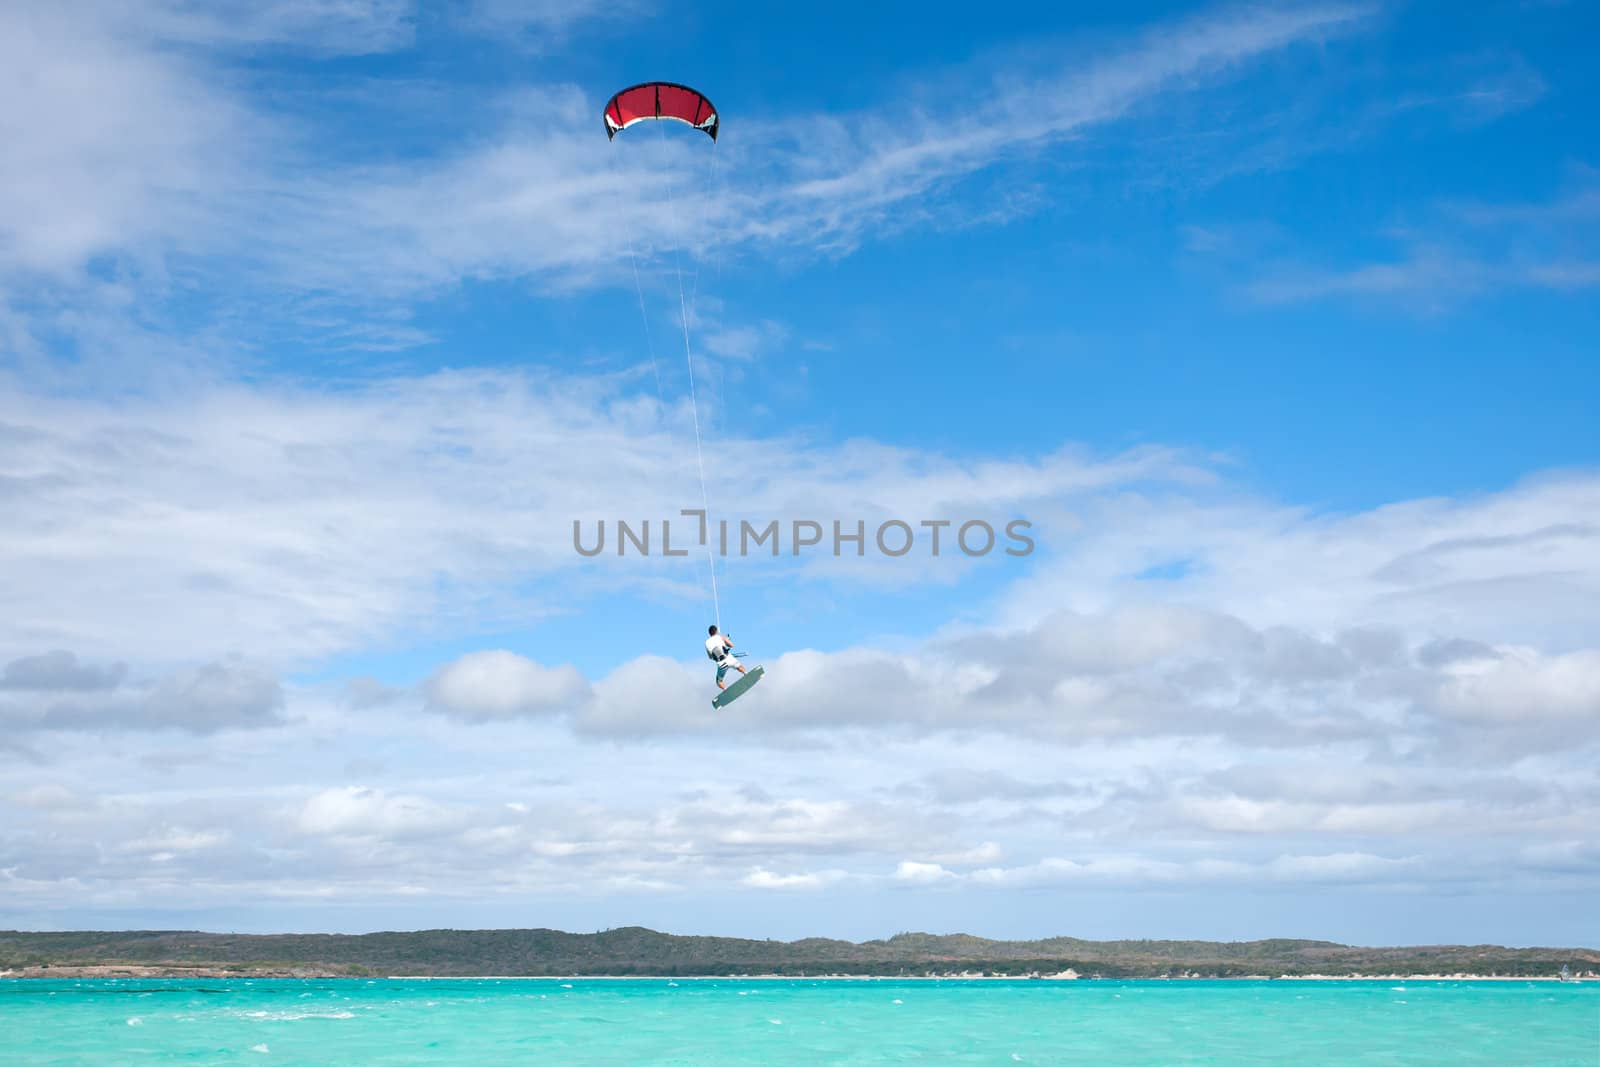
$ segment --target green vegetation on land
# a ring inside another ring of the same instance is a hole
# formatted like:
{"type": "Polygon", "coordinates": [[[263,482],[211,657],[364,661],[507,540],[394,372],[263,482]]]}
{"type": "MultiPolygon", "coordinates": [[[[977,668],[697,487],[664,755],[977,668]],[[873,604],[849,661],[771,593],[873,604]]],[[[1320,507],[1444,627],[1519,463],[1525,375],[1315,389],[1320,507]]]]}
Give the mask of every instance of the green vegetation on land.
{"type": "Polygon", "coordinates": [[[289,972],[335,975],[520,976],[844,975],[905,976],[975,973],[1002,976],[1053,975],[1072,970],[1084,977],[1124,978],[1424,974],[1529,977],[1554,977],[1565,964],[1578,974],[1600,971],[1600,952],[1591,949],[1511,948],[1489,945],[1465,946],[1355,947],[1323,941],[1277,939],[1246,942],[1164,941],[1090,941],[1064,937],[1032,941],[995,941],[967,935],[903,934],[862,943],[816,938],[789,942],[718,937],[677,936],[631,926],[585,935],[547,929],[437,930],[346,935],[308,934],[245,935],[168,931],[26,933],[0,931],[0,971],[38,973],[38,969],[113,966],[248,973],[289,972]]]}

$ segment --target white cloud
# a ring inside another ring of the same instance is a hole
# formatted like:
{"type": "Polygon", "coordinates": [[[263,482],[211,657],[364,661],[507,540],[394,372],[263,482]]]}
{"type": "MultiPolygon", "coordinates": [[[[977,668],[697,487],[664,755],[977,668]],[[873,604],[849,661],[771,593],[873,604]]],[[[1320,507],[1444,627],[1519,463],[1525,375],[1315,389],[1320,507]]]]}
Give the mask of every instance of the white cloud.
{"type": "Polygon", "coordinates": [[[278,681],[271,672],[257,665],[235,661],[209,664],[181,671],[158,682],[146,699],[146,724],[177,725],[200,731],[209,731],[231,726],[251,726],[275,720],[283,705],[283,693],[278,681]]]}
{"type": "Polygon", "coordinates": [[[69,789],[59,784],[41,784],[14,794],[9,798],[12,803],[24,808],[59,811],[76,809],[85,805],[86,801],[69,789]]]}
{"type": "Polygon", "coordinates": [[[1276,799],[1245,797],[1230,793],[1190,793],[1177,799],[1172,815],[1187,824],[1210,831],[1275,835],[1279,834],[1316,833],[1379,836],[1450,830],[1470,819],[1483,817],[1460,799],[1408,799],[1386,803],[1372,800],[1335,804],[1295,799],[1276,799]]]}
{"type": "MultiPolygon", "coordinates": [[[[248,650],[253,658],[279,663],[339,652],[404,628],[423,632],[475,623],[507,625],[572,607],[566,592],[523,592],[528,580],[582,573],[587,580],[663,581],[675,596],[699,596],[680,585],[693,570],[661,559],[581,559],[572,548],[572,522],[673,515],[699,497],[686,410],[663,411],[611,383],[483,372],[375,382],[339,396],[292,389],[202,388],[154,398],[108,400],[49,398],[0,383],[0,432],[7,437],[9,522],[0,528],[0,550],[14,565],[10,610],[0,617],[0,655],[28,656],[63,646],[94,657],[185,658],[248,650]]],[[[1065,452],[1033,461],[971,461],[860,442],[815,449],[795,440],[723,439],[755,475],[740,497],[747,514],[762,518],[828,516],[848,507],[864,517],[1006,511],[1046,497],[1103,490],[1127,482],[1197,477],[1179,454],[1149,449],[1104,458],[1065,452]]],[[[846,572],[826,556],[808,576],[901,583],[939,580],[924,569],[874,563],[846,572]]]]}
{"type": "MultiPolygon", "coordinates": [[[[1555,751],[1600,739],[1600,706],[1592,651],[1539,660],[1501,649],[1490,658],[1428,662],[1436,643],[1407,644],[1395,631],[1348,630],[1325,636],[1278,625],[1259,629],[1233,616],[1154,604],[1096,614],[1057,612],[1024,629],[932,640],[894,655],[870,648],[788,652],[765,663],[767,678],[746,715],[713,714],[701,707],[695,673],[683,664],[651,657],[625,664],[595,684],[596,701],[572,705],[578,733],[616,739],[707,734],[757,739],[855,729],[920,735],[977,730],[1047,739],[1216,738],[1233,744],[1291,748],[1332,744],[1360,745],[1371,751],[1420,751],[1483,743],[1463,724],[1487,720],[1511,730],[1521,751],[1555,751]]],[[[1190,802],[1212,827],[1280,829],[1272,820],[1293,819],[1282,807],[1233,798],[1190,802]]],[[[1030,796],[1062,791],[1014,783],[988,795],[1030,796]]]]}
{"type": "MultiPolygon", "coordinates": [[[[1482,892],[1515,879],[1531,885],[1592,885],[1600,873],[1593,851],[1576,846],[1600,809],[1593,767],[1559,753],[1519,770],[1491,767],[1469,773],[1423,761],[1383,768],[1323,746],[1271,756],[1231,745],[1019,744],[971,733],[942,740],[836,735],[830,747],[798,760],[792,745],[732,748],[726,741],[591,746],[544,721],[514,720],[437,730],[412,700],[376,716],[343,708],[331,695],[325,708],[296,706],[296,731],[230,734],[210,742],[211,758],[173,778],[137,756],[165,743],[136,733],[113,754],[89,737],[57,767],[9,771],[17,787],[0,802],[0,859],[12,908],[100,908],[115,900],[215,909],[229,900],[268,901],[283,916],[309,900],[366,906],[405,898],[443,918],[462,906],[493,908],[537,895],[720,894],[770,890],[870,893],[897,886],[907,909],[929,888],[956,907],[991,909],[1011,891],[1261,891],[1263,886],[1380,889],[1402,885],[1482,892]],[[931,764],[990,779],[1009,770],[1022,782],[1074,779],[1071,795],[1005,790],[985,802],[905,799],[897,790],[931,764]],[[1282,810],[1243,826],[1217,822],[1181,800],[1217,796],[1220,789],[1282,810]],[[372,786],[306,787],[333,778],[350,752],[379,749],[397,767],[372,786]],[[530,749],[569,772],[564,781],[529,780],[524,766],[530,749]],[[110,772],[123,784],[115,793],[97,786],[110,772]]],[[[829,929],[820,911],[801,925],[829,929]]]]}
{"type": "MultiPolygon", "coordinates": [[[[1296,740],[1390,736],[1436,693],[1456,710],[1506,708],[1516,687],[1583,726],[1585,648],[1600,645],[1600,482],[1580,473],[1546,477],[1476,498],[1403,502],[1351,515],[1318,515],[1243,498],[1180,455],[1152,448],[1103,459],[1064,451],[1039,459],[963,460],[858,442],[837,448],[751,439],[735,446],[760,477],[740,494],[748,514],[791,518],[854,511],[865,516],[969,511],[1034,514],[1042,549],[1024,581],[1009,587],[994,615],[909,649],[792,650],[771,660],[759,715],[713,715],[695,671],[674,660],[634,657],[590,687],[569,668],[490,652],[439,671],[430,692],[439,709],[478,719],[569,710],[585,735],[621,737],[703,732],[744,735],[875,723],[929,730],[987,727],[1062,736],[1208,735],[1296,740]],[[1577,656],[1513,672],[1514,658],[1479,680],[1447,651],[1498,646],[1577,656]],[[1168,560],[1187,561],[1176,578],[1141,577],[1168,560]]],[[[570,546],[572,516],[606,517],[605,498],[643,514],[670,514],[695,494],[686,431],[606,385],[477,373],[385,382],[335,398],[291,391],[205,390],[179,406],[52,399],[0,388],[0,419],[10,440],[12,521],[0,529],[0,551],[15,564],[0,644],[13,660],[0,681],[0,709],[28,721],[122,718],[208,729],[277,719],[279,697],[269,676],[241,662],[171,677],[134,709],[135,687],[104,660],[195,661],[246,647],[263,662],[288,667],[398,633],[488,624],[585,607],[551,582],[578,573],[602,597],[622,562],[580,559],[570,546]],[[123,678],[122,688],[15,702],[47,674],[83,687],[123,678]],[[527,462],[559,448],[562,464],[527,462]]],[[[937,568],[785,557],[759,566],[772,582],[939,582],[937,568]]],[[[671,578],[670,561],[629,559],[629,582],[671,578]]],[[[700,600],[701,589],[668,585],[672,595],[700,600]]]]}
{"type": "MultiPolygon", "coordinates": [[[[398,2],[205,5],[168,1],[119,13],[116,5],[92,5],[104,19],[13,14],[0,28],[0,59],[18,81],[9,116],[7,162],[0,165],[0,274],[44,271],[86,282],[82,267],[98,256],[120,265],[121,331],[133,331],[125,308],[181,292],[195,264],[223,264],[246,290],[270,292],[277,313],[358,343],[407,343],[418,331],[381,313],[384,303],[474,279],[539,276],[561,285],[621,279],[630,246],[648,261],[678,249],[836,250],[853,246],[878,227],[939,219],[927,195],[996,163],[1117,121],[1166,94],[1180,94],[1272,52],[1350,32],[1370,11],[1357,5],[1230,9],[1171,25],[1094,63],[1059,63],[1067,71],[1016,84],[968,71],[957,104],[934,112],[913,101],[876,102],[850,117],[790,116],[771,124],[752,111],[742,133],[730,127],[715,196],[696,197],[694,211],[661,211],[674,186],[681,199],[710,169],[705,146],[627,138],[619,145],[598,144],[598,95],[565,86],[509,87],[486,107],[479,91],[467,113],[488,118],[440,125],[460,135],[402,163],[310,154],[318,130],[272,108],[273,98],[227,64],[235,44],[358,53],[395,48],[409,41],[414,11],[398,2]],[[43,108],[23,86],[55,86],[43,108]]],[[[466,22],[502,34],[525,26],[547,33],[624,10],[583,0],[510,8],[485,0],[467,11],[466,22]]],[[[740,357],[781,335],[783,328],[765,323],[709,337],[709,350],[740,357]]]]}
{"type": "Polygon", "coordinates": [[[913,813],[899,813],[860,802],[803,798],[785,799],[737,799],[718,797],[687,802],[674,812],[667,829],[690,840],[701,840],[738,852],[770,852],[788,854],[857,851],[876,847],[881,841],[912,833],[920,818],[913,813]]]}
{"type": "Polygon", "coordinates": [[[742,885],[755,889],[808,890],[820,890],[836,884],[848,877],[846,872],[836,870],[787,874],[778,874],[762,868],[755,868],[740,881],[742,885]]]}
{"type": "Polygon", "coordinates": [[[225,831],[192,831],[179,828],[168,828],[156,834],[129,841],[119,847],[125,852],[158,854],[197,851],[211,849],[227,842],[230,835],[225,831]]]}
{"type": "Polygon", "coordinates": [[[615,736],[628,736],[658,716],[662,708],[675,708],[674,723],[680,728],[712,729],[719,720],[703,694],[703,685],[679,662],[664,657],[647,655],[629,659],[594,684],[594,701],[578,710],[580,729],[615,736]]]}
{"type": "Polygon", "coordinates": [[[1322,855],[1287,855],[1278,857],[1266,866],[1267,876],[1289,881],[1304,881],[1324,884],[1349,881],[1382,883],[1415,872],[1419,864],[1415,857],[1385,857],[1366,853],[1352,852],[1322,855]]]}
{"type": "MultiPolygon", "coordinates": [[[[1600,564],[1600,484],[1575,471],[1468,498],[1407,501],[1351,514],[1317,514],[1239,495],[1222,477],[1161,448],[1102,458],[1067,452],[1002,461],[964,460],[861,441],[839,450],[792,441],[742,443],[767,480],[746,486],[746,506],[781,514],[981,507],[1072,518],[1041,522],[1042,552],[1030,575],[945,630],[842,649],[796,648],[767,659],[768,680],[729,712],[712,713],[704,663],[637,655],[594,680],[531,653],[477,652],[443,665],[425,686],[287,691],[268,668],[224,656],[234,643],[285,669],[436,617],[440,575],[457,590],[538,589],[570,568],[604,576],[571,556],[566,509],[591,514],[599,495],[665,511],[687,469],[672,418],[606,386],[493,374],[382,382],[335,399],[290,391],[207,390],[180,406],[2,394],[13,519],[0,528],[11,609],[0,620],[0,716],[32,750],[7,773],[0,861],[27,900],[172,899],[177,881],[207,873],[182,899],[458,899],[463,886],[494,900],[535,892],[644,893],[936,886],[943,896],[1037,887],[1490,885],[1513,876],[1535,885],[1584,885],[1596,875],[1587,853],[1564,851],[1600,810],[1591,764],[1600,729],[1593,689],[1600,564]],[[1505,866],[1517,848],[1548,847],[1547,865],[1505,866]],[[562,465],[525,462],[560,447],[562,465]]],[[[779,562],[764,573],[776,583],[856,578],[851,572],[779,562]]]]}
{"type": "Polygon", "coordinates": [[[949,865],[969,866],[984,863],[994,863],[1002,858],[1004,850],[1000,844],[994,841],[987,841],[975,847],[954,851],[937,853],[927,858],[935,862],[934,866],[949,865]]]}
{"type": "Polygon", "coordinates": [[[460,825],[461,815],[425,797],[409,794],[391,794],[379,789],[350,786],[322,790],[309,797],[300,808],[296,819],[299,829],[311,834],[393,837],[403,838],[436,833],[460,825]]]}
{"type": "Polygon", "coordinates": [[[0,673],[0,689],[58,692],[116,689],[127,672],[124,664],[103,667],[81,664],[73,653],[63,650],[56,651],[20,658],[6,665],[0,673]]]}
{"type": "Polygon", "coordinates": [[[848,248],[893,210],[917,201],[939,185],[967,176],[1011,155],[1027,152],[1121,119],[1165,92],[1181,93],[1253,59],[1300,44],[1315,43],[1350,32],[1373,12],[1367,5],[1331,4],[1269,8],[1233,8],[1172,24],[1146,35],[1141,41],[1088,63],[1067,63],[1039,79],[1012,79],[959,94],[960,108],[938,113],[912,103],[887,109],[885,119],[872,112],[853,123],[814,121],[806,143],[794,146],[798,170],[812,172],[770,194],[780,210],[758,224],[764,234],[781,234],[848,248]]]}
{"type": "Polygon", "coordinates": [[[1092,613],[1152,600],[1195,605],[1264,626],[1282,625],[1321,634],[1356,628],[1515,643],[1600,643],[1600,623],[1589,606],[1600,593],[1600,480],[1583,471],[1534,477],[1501,491],[1460,498],[1403,501],[1351,514],[1316,514],[1261,502],[1186,499],[1172,495],[1113,495],[1078,509],[1077,536],[1051,559],[1038,580],[1016,588],[1005,614],[1023,626],[1065,606],[1092,613]],[[1190,561],[1185,576],[1179,581],[1145,581],[1138,576],[1150,565],[1173,559],[1190,561]]]}
{"type": "Polygon", "coordinates": [[[1180,884],[1192,887],[1248,883],[1265,879],[1274,882],[1326,884],[1352,882],[1382,883],[1417,867],[1413,857],[1391,858],[1364,853],[1311,854],[1284,854],[1265,862],[1206,859],[1178,861],[1156,859],[1134,855],[1109,856],[1078,860],[1050,857],[1024,867],[980,869],[965,877],[986,885],[1013,887],[1061,886],[1098,883],[1120,885],[1180,884]]]}
{"type": "Polygon", "coordinates": [[[1438,705],[1443,713],[1461,718],[1512,724],[1551,720],[1600,724],[1600,650],[1586,650],[1550,656],[1528,648],[1505,648],[1494,659],[1479,659],[1451,665],[1439,688],[1438,705]]]}
{"type": "Polygon", "coordinates": [[[917,884],[935,884],[955,879],[956,875],[939,864],[914,861],[901,861],[896,867],[893,877],[897,880],[917,884]]]}
{"type": "MultiPolygon", "coordinates": [[[[0,557],[8,561],[0,636],[0,745],[8,754],[0,803],[0,875],[14,908],[249,907],[265,901],[488,900],[896,886],[899,899],[1029,889],[1255,886],[1598,884],[1597,856],[1584,842],[1600,808],[1593,768],[1600,712],[1600,482],[1590,471],[1552,475],[1493,492],[1328,515],[1244,495],[1219,464],[1161,448],[974,459],[870,442],[722,439],[753,475],[739,496],[752,517],[1035,515],[1042,552],[999,598],[856,647],[775,650],[764,686],[729,712],[712,714],[704,663],[635,655],[593,681],[535,651],[468,653],[413,689],[363,681],[339,699],[276,675],[407,638],[517,629],[551,612],[586,610],[620,584],[701,603],[669,567],[580,561],[569,547],[570,519],[671,514],[696,497],[687,413],[609,380],[472,372],[366,381],[341,391],[194,384],[191,368],[228,355],[238,339],[169,333],[143,319],[212,265],[358,345],[408,344],[422,334],[394,304],[351,327],[346,303],[408,299],[468,280],[531,276],[562,286],[615,278],[630,232],[647,264],[681,249],[839,251],[886,227],[927,224],[950,190],[984,170],[1151,110],[1274,52],[1361,26],[1367,7],[1237,8],[1169,26],[1097,62],[1003,86],[965,70],[956,109],[869,104],[855,115],[728,125],[723,188],[700,225],[636,192],[647,173],[684,183],[708,158],[685,141],[633,143],[601,156],[593,93],[555,85],[505,93],[418,160],[326,163],[307,154],[319,131],[267,112],[229,57],[260,48],[351,54],[404,46],[411,31],[408,5],[289,2],[244,7],[163,3],[81,34],[66,14],[0,12],[0,121],[10,138],[0,173],[0,271],[23,302],[0,311],[6,354],[51,367],[42,314],[139,386],[120,398],[0,381],[0,557]]],[[[1312,291],[1403,294],[1501,285],[1511,269],[1470,243],[1408,246],[1395,263],[1306,272],[1312,291]]],[[[750,572],[775,589],[885,589],[949,581],[934,568],[784,559],[750,572]]],[[[1460,210],[1465,227],[1586,234],[1593,195],[1556,204],[1460,210]]],[[[787,327],[764,320],[703,333],[700,348],[731,361],[789,341],[787,327]]],[[[1579,244],[1511,270],[1530,284],[1586,286],[1594,270],[1579,244]]],[[[559,3],[476,13],[556,33],[599,9],[559,3]]]]}
{"type": "Polygon", "coordinates": [[[1537,204],[1436,204],[1422,220],[1397,234],[1398,254],[1384,261],[1320,267],[1298,262],[1281,263],[1271,275],[1245,285],[1247,295],[1268,305],[1343,298],[1394,303],[1428,314],[1444,311],[1470,298],[1486,299],[1514,290],[1543,289],[1561,293],[1580,293],[1600,286],[1600,261],[1591,253],[1600,230],[1600,214],[1593,205],[1600,201],[1591,177],[1586,185],[1537,204]]]}
{"type": "Polygon", "coordinates": [[[487,720],[552,713],[571,709],[588,696],[588,685],[577,671],[570,666],[548,668],[509,651],[482,651],[468,654],[439,670],[425,685],[429,706],[448,714],[471,720],[487,720]]]}
{"type": "Polygon", "coordinates": [[[1103,882],[1115,884],[1157,884],[1188,880],[1203,872],[1208,875],[1245,873],[1243,865],[1206,861],[1190,866],[1178,862],[1150,859],[1131,854],[1121,856],[1094,858],[1082,861],[1055,857],[1047,857],[1028,865],[1006,868],[986,868],[974,871],[968,876],[976,883],[998,887],[1021,888],[1092,882],[1103,882]]]}
{"type": "Polygon", "coordinates": [[[180,252],[214,229],[218,191],[240,181],[254,164],[251,142],[267,133],[264,122],[219,87],[208,66],[183,55],[162,51],[149,42],[108,33],[94,15],[67,5],[0,5],[0,129],[5,131],[6,151],[0,154],[0,277],[15,281],[21,271],[63,275],[101,254],[180,252]]]}
{"type": "Polygon", "coordinates": [[[467,0],[462,18],[463,25],[503,41],[510,37],[525,45],[547,44],[551,37],[563,36],[578,24],[589,20],[636,21],[646,18],[653,4],[646,0],[467,0]]]}
{"type": "Polygon", "coordinates": [[[1366,297],[1399,300],[1420,298],[1419,310],[1432,313],[1471,296],[1520,288],[1543,288],[1557,290],[1583,290],[1600,286],[1600,262],[1580,260],[1534,263],[1501,263],[1484,261],[1473,253],[1427,248],[1416,250],[1411,256],[1394,262],[1368,264],[1341,271],[1320,272],[1288,268],[1280,276],[1251,283],[1245,288],[1249,296],[1268,304],[1288,303],[1335,297],[1366,297]]]}
{"type": "Polygon", "coordinates": [[[252,728],[278,724],[284,695],[276,676],[262,666],[234,658],[185,667],[152,679],[127,677],[126,667],[80,664],[73,653],[57,652],[14,660],[6,669],[0,689],[0,718],[13,730],[177,729],[203,735],[230,728],[252,728]]]}
{"type": "Polygon", "coordinates": [[[720,322],[697,328],[699,349],[712,355],[735,361],[751,361],[772,350],[781,347],[790,336],[788,328],[774,321],[764,320],[753,324],[731,324],[720,322]]]}
{"type": "Polygon", "coordinates": [[[69,0],[60,6],[76,12],[80,24],[114,27],[121,41],[135,40],[237,49],[272,47],[320,56],[374,54],[405,47],[412,42],[416,0],[151,0],[134,6],[100,0],[69,0]]]}

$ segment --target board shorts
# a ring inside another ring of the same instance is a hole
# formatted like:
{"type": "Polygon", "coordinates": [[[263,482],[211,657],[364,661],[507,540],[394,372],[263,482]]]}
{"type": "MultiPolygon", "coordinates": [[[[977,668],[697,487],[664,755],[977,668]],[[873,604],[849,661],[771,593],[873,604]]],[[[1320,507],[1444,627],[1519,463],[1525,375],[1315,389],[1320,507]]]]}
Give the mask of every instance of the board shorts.
{"type": "Polygon", "coordinates": [[[737,659],[730,653],[721,659],[716,661],[717,665],[716,681],[721,682],[725,675],[730,670],[738,670],[737,659]]]}

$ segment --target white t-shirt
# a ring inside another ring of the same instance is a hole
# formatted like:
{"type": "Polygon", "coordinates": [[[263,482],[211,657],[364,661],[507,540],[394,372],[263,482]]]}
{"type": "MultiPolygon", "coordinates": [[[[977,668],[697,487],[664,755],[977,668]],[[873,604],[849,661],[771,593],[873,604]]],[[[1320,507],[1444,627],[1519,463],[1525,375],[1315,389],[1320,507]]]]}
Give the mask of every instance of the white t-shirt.
{"type": "Polygon", "coordinates": [[[714,660],[719,660],[725,655],[725,647],[723,635],[718,634],[710,636],[705,643],[708,656],[714,660]]]}

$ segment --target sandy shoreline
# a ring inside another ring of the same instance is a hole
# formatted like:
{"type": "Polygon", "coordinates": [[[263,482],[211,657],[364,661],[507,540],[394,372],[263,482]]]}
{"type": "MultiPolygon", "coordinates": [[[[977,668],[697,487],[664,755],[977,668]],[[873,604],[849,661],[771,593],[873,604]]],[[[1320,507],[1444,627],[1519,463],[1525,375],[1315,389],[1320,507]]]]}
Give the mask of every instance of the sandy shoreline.
{"type": "MultiPolygon", "coordinates": [[[[537,976],[509,976],[503,975],[461,976],[393,975],[386,977],[396,980],[517,980],[562,981],[602,980],[611,981],[906,981],[1099,981],[1086,975],[996,975],[953,974],[941,975],[685,975],[663,976],[615,975],[537,976]]],[[[1557,976],[1514,976],[1447,974],[1388,975],[1271,975],[1159,977],[1102,979],[1109,981],[1431,981],[1580,982],[1579,978],[1563,980],[1557,976]]]]}
{"type": "MultiPolygon", "coordinates": [[[[633,981],[650,982],[709,981],[1009,981],[1096,981],[1093,977],[1072,971],[1034,975],[988,975],[966,972],[931,975],[863,975],[841,974],[809,975],[764,974],[706,975],[362,975],[305,968],[266,969],[245,971],[208,967],[85,965],[0,971],[0,979],[204,978],[209,979],[315,979],[433,981],[633,981]]],[[[1559,976],[1516,976],[1457,973],[1433,973],[1429,974],[1275,975],[1153,977],[1141,979],[1106,979],[1112,981],[1337,981],[1438,982],[1443,981],[1562,982],[1559,976]]],[[[1567,982],[1595,981],[1596,975],[1583,975],[1567,982]]]]}

